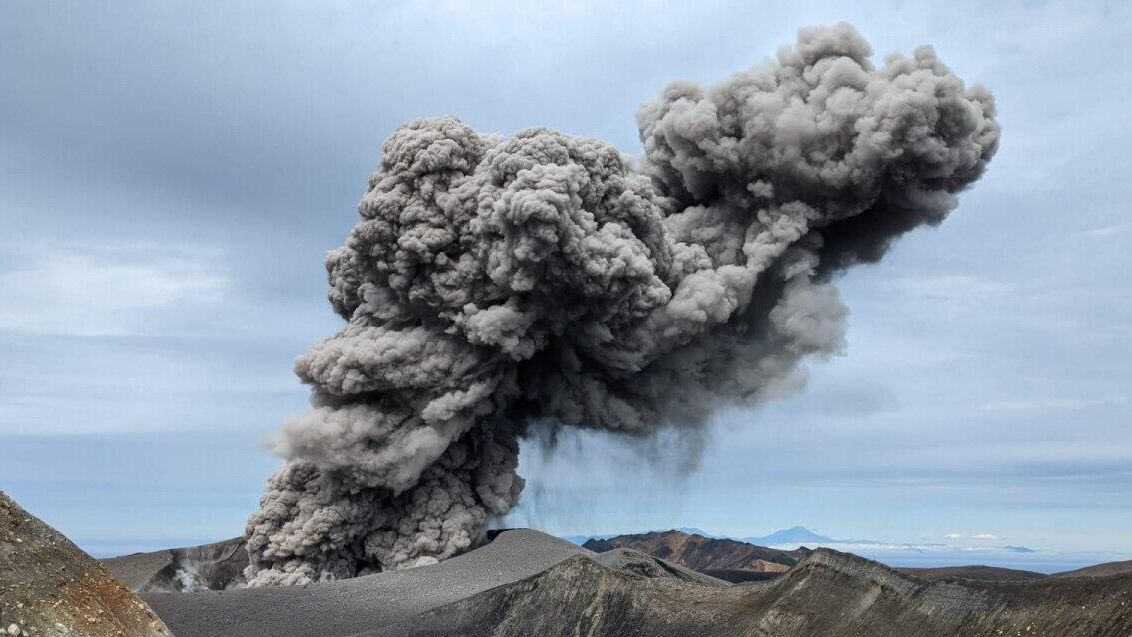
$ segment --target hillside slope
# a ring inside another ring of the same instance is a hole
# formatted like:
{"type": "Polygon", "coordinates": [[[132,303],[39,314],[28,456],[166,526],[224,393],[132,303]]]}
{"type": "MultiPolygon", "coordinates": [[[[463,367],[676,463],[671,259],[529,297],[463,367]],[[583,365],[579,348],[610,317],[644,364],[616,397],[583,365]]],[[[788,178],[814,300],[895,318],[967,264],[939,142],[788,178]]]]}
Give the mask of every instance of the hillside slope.
{"type": "Polygon", "coordinates": [[[1093,565],[1078,569],[1053,574],[1049,577],[1058,578],[1093,577],[1106,577],[1116,575],[1132,575],[1132,560],[1127,561],[1111,562],[1093,565]]]}
{"type": "MultiPolygon", "coordinates": [[[[180,637],[351,637],[367,631],[375,635],[413,635],[416,618],[438,607],[458,602],[550,571],[555,565],[578,556],[602,571],[630,574],[633,581],[645,581],[656,578],[717,590],[730,584],[627,548],[598,555],[557,538],[526,529],[503,531],[481,548],[434,565],[298,587],[263,588],[171,593],[149,592],[143,594],[180,637]]],[[[146,553],[122,558],[119,567],[126,568],[130,560],[145,561],[146,553]]],[[[208,562],[199,561],[195,564],[201,573],[209,570],[208,562]]],[[[224,562],[228,550],[210,552],[224,562]]],[[[554,617],[559,609],[543,609],[545,616],[554,617]]],[[[195,548],[202,549],[220,546],[231,542],[195,548]]],[[[176,550],[192,554],[193,548],[176,550]]],[[[149,581],[161,582],[160,576],[149,581]]]]}
{"type": "MultiPolygon", "coordinates": [[[[434,637],[594,636],[707,637],[810,637],[821,634],[842,637],[997,637],[1001,635],[1055,635],[1059,637],[1125,637],[1132,628],[1132,577],[1029,582],[931,582],[905,576],[866,559],[821,548],[774,582],[717,588],[669,579],[647,579],[606,569],[588,559],[573,557],[538,575],[433,610],[400,627],[398,634],[434,637]]],[[[365,637],[376,637],[386,633],[368,632],[365,637]]]]}
{"type": "Polygon", "coordinates": [[[23,509],[0,490],[0,629],[11,635],[43,637],[169,637],[169,633],[160,619],[132,592],[112,577],[104,567],[55,530],[23,509]]]}
{"type": "Polygon", "coordinates": [[[964,566],[917,568],[897,568],[896,570],[902,573],[930,580],[959,578],[964,579],[987,581],[1027,581],[1040,580],[1048,576],[1038,572],[981,565],[964,565],[964,566]]]}
{"type": "Polygon", "coordinates": [[[142,594],[179,637],[328,637],[353,635],[369,630],[382,630],[440,606],[541,573],[572,556],[590,553],[574,544],[534,531],[517,530],[502,532],[492,541],[478,549],[436,564],[415,569],[380,573],[344,580],[302,586],[193,592],[147,592],[142,594]]]}
{"type": "Polygon", "coordinates": [[[599,553],[618,548],[630,548],[702,572],[738,570],[776,573],[784,571],[808,555],[810,551],[804,548],[789,551],[769,548],[729,539],[716,539],[675,530],[628,535],[622,535],[607,539],[592,539],[583,544],[585,548],[599,553]]]}

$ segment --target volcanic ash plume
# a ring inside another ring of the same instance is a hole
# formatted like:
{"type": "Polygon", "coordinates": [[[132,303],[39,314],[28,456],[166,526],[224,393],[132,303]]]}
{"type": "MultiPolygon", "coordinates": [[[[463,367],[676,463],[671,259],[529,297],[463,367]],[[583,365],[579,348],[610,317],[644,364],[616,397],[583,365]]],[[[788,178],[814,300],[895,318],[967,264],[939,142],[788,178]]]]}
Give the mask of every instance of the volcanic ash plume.
{"type": "Polygon", "coordinates": [[[998,142],[992,95],[980,87],[967,88],[927,47],[874,68],[869,44],[847,24],[830,28],[803,29],[794,48],[713,88],[674,83],[636,114],[644,151],[638,167],[608,144],[540,128],[510,138],[479,134],[454,118],[423,119],[403,126],[386,142],[381,164],[359,206],[361,218],[344,246],[327,256],[331,303],[348,325],[296,361],[296,372],[313,390],[312,409],[286,423],[277,448],[290,462],[274,476],[247,528],[251,585],[296,584],[431,563],[461,552],[479,541],[488,520],[513,508],[524,485],[516,470],[519,441],[532,419],[643,436],[661,426],[696,426],[721,403],[753,401],[782,389],[801,357],[840,349],[847,312],[830,280],[853,263],[878,260],[893,239],[918,225],[940,223],[955,205],[955,194],[980,177],[998,142]]]}

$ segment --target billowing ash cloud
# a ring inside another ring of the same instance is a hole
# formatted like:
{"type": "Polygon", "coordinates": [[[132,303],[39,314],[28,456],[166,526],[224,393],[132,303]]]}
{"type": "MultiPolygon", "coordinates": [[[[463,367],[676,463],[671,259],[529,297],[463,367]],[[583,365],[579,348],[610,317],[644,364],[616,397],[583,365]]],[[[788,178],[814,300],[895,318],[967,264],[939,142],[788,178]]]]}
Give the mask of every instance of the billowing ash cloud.
{"type": "Polygon", "coordinates": [[[314,388],[312,409],[287,423],[277,447],[290,462],[271,479],[259,510],[248,522],[251,585],[294,584],[430,563],[466,550],[479,540],[489,518],[506,513],[518,500],[524,482],[516,473],[518,442],[533,418],[642,436],[666,425],[695,426],[725,402],[751,402],[781,389],[801,357],[842,347],[846,312],[830,279],[853,263],[879,259],[892,239],[919,225],[940,223],[955,205],[955,194],[979,177],[999,142],[992,97],[981,87],[968,88],[925,48],[873,67],[869,44],[848,25],[801,30],[797,43],[769,62],[712,87],[675,83],[637,112],[644,152],[639,167],[603,141],[532,128],[511,138],[479,134],[454,118],[423,119],[400,127],[385,144],[382,162],[359,206],[361,218],[346,244],[328,256],[331,304],[348,323],[341,333],[315,346],[295,364],[298,375],[314,388]]]}

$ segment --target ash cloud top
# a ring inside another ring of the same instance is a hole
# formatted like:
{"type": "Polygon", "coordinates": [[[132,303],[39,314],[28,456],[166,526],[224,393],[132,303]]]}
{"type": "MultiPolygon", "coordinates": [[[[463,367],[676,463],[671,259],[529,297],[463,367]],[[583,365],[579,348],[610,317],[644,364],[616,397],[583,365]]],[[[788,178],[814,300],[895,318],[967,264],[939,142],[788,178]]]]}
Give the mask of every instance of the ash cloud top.
{"type": "Polygon", "coordinates": [[[955,205],[955,194],[981,176],[998,143],[993,101],[986,89],[965,87],[926,47],[874,67],[868,43],[848,25],[801,30],[796,44],[769,62],[712,87],[675,82],[636,114],[644,150],[638,166],[605,142],[534,128],[510,138],[479,134],[453,117],[421,120],[400,127],[385,144],[381,164],[359,206],[360,220],[345,244],[327,257],[331,302],[348,326],[298,359],[295,371],[313,390],[312,409],[286,423],[277,450],[290,460],[270,481],[260,509],[248,522],[252,585],[292,584],[425,564],[457,554],[479,541],[488,519],[506,513],[518,500],[524,481],[516,474],[518,442],[534,419],[643,436],[663,426],[697,427],[721,403],[755,401],[788,388],[799,359],[841,349],[847,313],[831,281],[844,267],[880,258],[893,238],[920,225],[940,223],[955,205]]]}

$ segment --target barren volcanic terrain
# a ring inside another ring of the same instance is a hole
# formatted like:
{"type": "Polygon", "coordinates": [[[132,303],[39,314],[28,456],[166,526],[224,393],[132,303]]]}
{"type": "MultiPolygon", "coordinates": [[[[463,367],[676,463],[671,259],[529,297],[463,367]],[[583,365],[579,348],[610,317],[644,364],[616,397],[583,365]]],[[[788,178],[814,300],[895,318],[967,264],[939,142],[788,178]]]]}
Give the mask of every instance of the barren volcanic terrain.
{"type": "MultiPolygon", "coordinates": [[[[1132,628],[1132,575],[1027,579],[1005,570],[976,567],[921,578],[856,556],[827,549],[808,550],[787,572],[766,581],[734,584],[622,545],[599,554],[530,529],[502,531],[483,547],[435,565],[304,586],[177,593],[142,594],[180,637],[296,635],[516,636],[584,634],[598,636],[641,635],[807,637],[817,635],[862,636],[943,636],[1054,635],[1061,637],[1125,637],[1132,628]]],[[[702,548],[674,553],[705,556],[714,544],[728,547],[734,556],[766,549],[731,540],[715,540],[673,532],[644,534],[656,547],[669,546],[656,538],[685,536],[683,544],[702,548]]],[[[151,553],[115,560],[118,570],[153,560],[151,553]]],[[[157,568],[143,586],[156,591],[166,579],[157,568]]],[[[718,557],[706,563],[734,566],[718,557]]]]}
{"type": "Polygon", "coordinates": [[[780,550],[729,539],[717,539],[675,530],[616,536],[604,539],[593,538],[584,543],[584,547],[599,553],[618,548],[629,548],[732,582],[765,580],[787,571],[810,553],[810,549],[780,550]]]}
{"type": "MultiPolygon", "coordinates": [[[[242,538],[207,545],[110,558],[99,565],[71,543],[5,498],[0,509],[0,620],[18,619],[17,635],[116,635],[135,637],[165,634],[165,626],[178,637],[377,637],[382,635],[496,637],[539,635],[656,636],[860,637],[1045,635],[1061,637],[1126,637],[1132,629],[1132,574],[1088,575],[1118,569],[1120,565],[1099,565],[1083,575],[1032,578],[983,567],[928,573],[930,579],[894,570],[863,558],[823,548],[771,556],[795,562],[774,579],[734,584],[627,546],[629,540],[607,541],[601,554],[527,528],[495,532],[482,547],[437,564],[301,586],[245,588],[242,570],[248,559],[242,538]],[[111,575],[141,593],[139,598],[111,575]]],[[[634,536],[658,551],[720,571],[768,568],[763,547],[672,532],[634,536]]]]}

